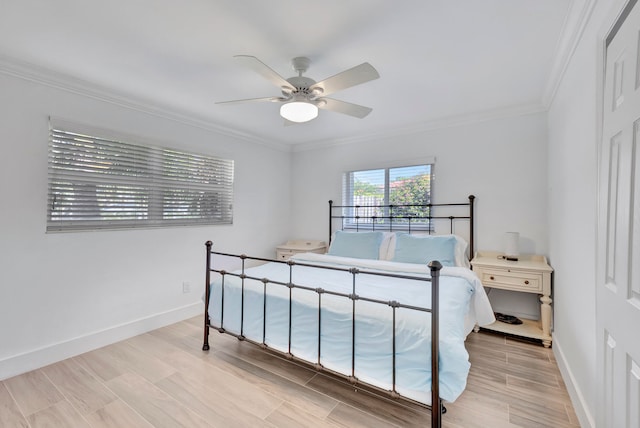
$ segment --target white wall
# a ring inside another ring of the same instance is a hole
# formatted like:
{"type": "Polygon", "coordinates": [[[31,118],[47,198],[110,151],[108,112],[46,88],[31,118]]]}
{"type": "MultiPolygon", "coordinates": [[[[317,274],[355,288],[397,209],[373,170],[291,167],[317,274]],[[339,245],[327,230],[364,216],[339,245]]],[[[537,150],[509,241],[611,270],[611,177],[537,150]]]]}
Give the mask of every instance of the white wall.
{"type": "MultiPolygon", "coordinates": [[[[385,166],[390,163],[411,164],[429,157],[436,157],[433,196],[434,203],[466,202],[468,195],[473,194],[477,197],[476,202],[477,226],[476,247],[481,250],[503,250],[503,232],[519,231],[521,235],[521,252],[546,254],[548,250],[547,233],[547,134],[545,113],[537,113],[415,133],[411,134],[303,151],[294,152],[292,166],[292,225],[290,238],[328,239],[328,200],[341,201],[342,173],[350,170],[385,166]]],[[[539,311],[535,296],[516,294],[494,290],[491,295],[495,310],[537,319],[539,311]]]]}
{"type": "Polygon", "coordinates": [[[554,351],[583,427],[594,426],[597,389],[603,386],[597,384],[596,359],[596,322],[595,281],[597,185],[597,70],[598,34],[612,22],[612,18],[622,7],[622,0],[607,2],[596,2],[578,45],[573,54],[554,99],[548,114],[549,128],[549,251],[554,267],[555,312],[554,351]]]}
{"type": "Polygon", "coordinates": [[[289,233],[289,187],[290,153],[232,138],[197,126],[189,125],[93,98],[0,73],[0,141],[3,155],[0,159],[0,196],[2,200],[0,228],[0,379],[5,378],[83,351],[201,312],[201,296],[204,289],[205,240],[212,239],[216,248],[232,252],[250,251],[255,255],[272,256],[274,247],[289,233]],[[234,225],[222,226],[46,234],[48,119],[49,115],[141,137],[163,146],[179,148],[235,160],[235,184],[234,225]],[[182,294],[182,281],[191,282],[192,293],[182,294]]]}

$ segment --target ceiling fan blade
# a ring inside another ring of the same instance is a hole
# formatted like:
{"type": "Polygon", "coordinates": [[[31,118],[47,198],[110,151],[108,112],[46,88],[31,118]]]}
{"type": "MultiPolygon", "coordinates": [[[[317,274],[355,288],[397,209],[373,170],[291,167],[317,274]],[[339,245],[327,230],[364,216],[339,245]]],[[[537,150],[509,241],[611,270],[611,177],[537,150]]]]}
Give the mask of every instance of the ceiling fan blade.
{"type": "Polygon", "coordinates": [[[344,71],[317,83],[314,84],[308,89],[313,90],[318,88],[321,90],[319,94],[321,96],[328,95],[338,91],[376,79],[380,77],[376,69],[368,63],[364,63],[344,71]]]}
{"type": "Polygon", "coordinates": [[[236,55],[235,58],[247,67],[253,70],[275,85],[282,89],[289,89],[291,92],[295,89],[287,80],[261,61],[257,57],[246,55],[236,55]]]}
{"type": "Polygon", "coordinates": [[[372,110],[372,108],[367,107],[342,101],[334,99],[328,98],[320,98],[317,104],[318,108],[348,115],[359,118],[363,118],[367,116],[372,110]]]}
{"type": "Polygon", "coordinates": [[[216,104],[233,104],[237,103],[258,102],[283,102],[287,100],[289,98],[281,97],[263,97],[261,98],[255,98],[235,100],[218,102],[214,103],[216,104]]]}

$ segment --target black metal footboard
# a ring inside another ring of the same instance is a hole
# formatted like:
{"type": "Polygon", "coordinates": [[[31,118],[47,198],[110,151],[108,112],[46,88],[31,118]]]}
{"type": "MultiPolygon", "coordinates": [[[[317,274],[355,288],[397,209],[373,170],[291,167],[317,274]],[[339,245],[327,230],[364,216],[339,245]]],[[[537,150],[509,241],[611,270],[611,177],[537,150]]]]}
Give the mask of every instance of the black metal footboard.
{"type": "MultiPolygon", "coordinates": [[[[396,312],[398,308],[431,313],[431,376],[432,380],[431,391],[431,427],[440,427],[443,408],[439,393],[439,281],[441,265],[438,261],[432,261],[429,265],[431,277],[414,276],[361,269],[309,264],[292,261],[282,261],[216,252],[212,251],[212,241],[206,241],[206,266],[204,328],[203,350],[209,350],[209,332],[210,328],[235,336],[240,340],[245,340],[264,348],[268,347],[265,340],[266,336],[267,314],[266,307],[267,283],[289,288],[289,326],[288,353],[269,348],[274,352],[282,354],[291,359],[296,359],[312,365],[318,370],[327,370],[321,362],[322,297],[326,295],[338,296],[351,300],[352,309],[351,322],[351,376],[334,372],[337,376],[346,377],[352,383],[362,382],[355,377],[356,331],[356,300],[364,301],[387,306],[392,308],[392,350],[393,354],[392,383],[392,391],[385,391],[393,397],[401,396],[396,390],[396,312]],[[431,309],[404,304],[396,301],[384,301],[356,294],[356,278],[360,275],[373,275],[399,279],[405,279],[431,282],[431,309]],[[318,305],[318,344],[317,361],[310,361],[296,357],[291,351],[292,335],[292,293],[295,288],[317,293],[318,305]],[[347,272],[352,276],[352,293],[342,293],[317,287],[311,287],[293,282],[293,271],[296,266],[301,266],[347,272]],[[261,341],[244,337],[244,313],[245,279],[263,282],[263,329],[261,341]],[[225,280],[227,276],[241,278],[240,333],[232,333],[224,328],[224,300],[225,280]],[[289,275],[287,280],[252,277],[246,273],[245,264],[247,260],[254,261],[287,264],[289,275]],[[220,325],[211,325],[208,310],[211,298],[211,272],[221,275],[221,303],[220,325]],[[237,273],[214,269],[212,265],[212,255],[235,257],[241,260],[241,268],[237,273]]],[[[382,390],[376,386],[363,383],[377,390],[382,390]]]]}

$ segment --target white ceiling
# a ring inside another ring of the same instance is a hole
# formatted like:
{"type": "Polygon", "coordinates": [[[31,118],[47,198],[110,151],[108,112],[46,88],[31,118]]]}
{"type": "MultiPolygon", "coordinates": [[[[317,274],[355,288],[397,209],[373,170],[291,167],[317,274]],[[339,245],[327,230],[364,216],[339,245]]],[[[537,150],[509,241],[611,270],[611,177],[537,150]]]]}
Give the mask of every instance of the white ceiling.
{"type": "Polygon", "coordinates": [[[270,0],[108,0],[0,0],[0,60],[29,65],[85,86],[105,89],[140,104],[185,116],[261,141],[282,144],[313,144],[395,133],[463,118],[518,111],[543,110],[561,53],[561,40],[567,38],[567,22],[572,0],[270,0]],[[318,119],[305,124],[285,127],[278,113],[279,103],[216,105],[217,101],[280,95],[279,90],[255,72],[242,67],[232,57],[239,54],[254,55],[286,78],[295,75],[289,62],[295,56],[307,56],[313,61],[306,75],[318,81],[366,61],[379,70],[380,79],[333,94],[334,98],[374,108],[371,114],[362,120],[321,109],[318,119]]]}

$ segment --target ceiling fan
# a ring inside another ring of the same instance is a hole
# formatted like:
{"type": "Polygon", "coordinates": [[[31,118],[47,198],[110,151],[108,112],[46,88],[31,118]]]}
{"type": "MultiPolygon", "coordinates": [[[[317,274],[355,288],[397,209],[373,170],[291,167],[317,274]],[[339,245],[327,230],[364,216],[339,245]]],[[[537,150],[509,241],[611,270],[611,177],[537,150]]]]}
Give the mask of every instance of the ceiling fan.
{"type": "Polygon", "coordinates": [[[246,55],[233,56],[244,65],[250,68],[281,89],[282,96],[245,99],[219,102],[215,104],[226,104],[250,102],[273,102],[282,103],[280,114],[285,120],[285,125],[306,122],[316,118],[318,114],[318,109],[328,110],[360,118],[366,117],[372,110],[371,108],[325,97],[338,91],[379,78],[379,74],[373,66],[366,62],[328,78],[319,82],[303,75],[307,70],[311,62],[308,57],[298,57],[291,59],[292,67],[299,75],[286,79],[255,57],[246,55]]]}

